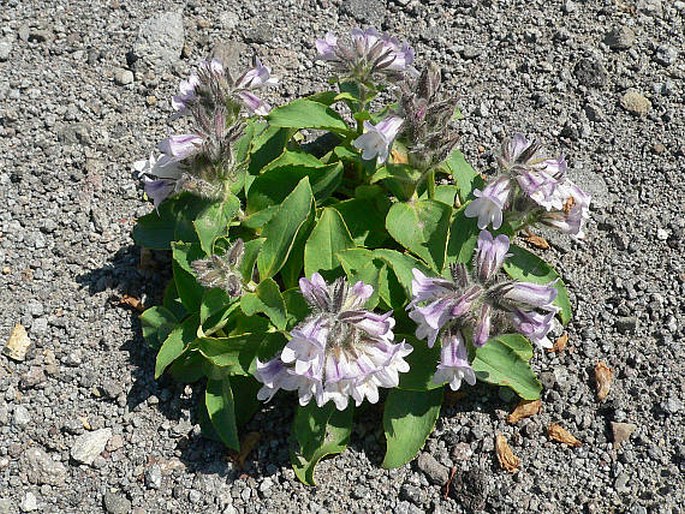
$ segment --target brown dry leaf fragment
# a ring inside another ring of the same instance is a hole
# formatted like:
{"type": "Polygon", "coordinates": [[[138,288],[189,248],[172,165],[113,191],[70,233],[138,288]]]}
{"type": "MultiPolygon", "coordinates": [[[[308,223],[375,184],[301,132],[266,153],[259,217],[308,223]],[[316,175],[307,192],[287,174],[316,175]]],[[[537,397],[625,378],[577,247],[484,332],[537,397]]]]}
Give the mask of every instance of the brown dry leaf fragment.
{"type": "Polygon", "coordinates": [[[606,399],[610,391],[613,378],[613,371],[602,360],[595,365],[595,378],[597,386],[597,398],[600,402],[606,399]]]}
{"type": "Polygon", "coordinates": [[[126,294],[121,297],[119,301],[119,305],[125,305],[130,307],[139,312],[143,312],[145,310],[144,301],[135,297],[126,294]]]}
{"type": "Polygon", "coordinates": [[[6,344],[2,352],[11,359],[20,362],[24,361],[27,353],[31,345],[31,342],[24,326],[18,323],[14,327],[6,344]]]}
{"type": "Polygon", "coordinates": [[[156,269],[158,267],[151,249],[145,248],[140,248],[140,260],[139,264],[138,269],[142,271],[147,271],[156,269]]]}
{"type": "Polygon", "coordinates": [[[392,162],[395,164],[408,164],[408,154],[406,153],[401,152],[394,148],[391,150],[392,162]]]}
{"type": "Polygon", "coordinates": [[[458,391],[446,390],[444,400],[446,407],[453,407],[457,404],[463,399],[467,397],[467,393],[463,391],[458,391]]]}
{"type": "Polygon", "coordinates": [[[539,249],[546,250],[550,248],[548,241],[544,237],[530,233],[527,236],[525,240],[530,244],[539,249]]]}
{"type": "Polygon", "coordinates": [[[513,473],[519,472],[520,463],[520,459],[516,456],[513,453],[507,442],[506,438],[499,432],[496,436],[495,445],[497,457],[500,465],[504,470],[513,473]]]}
{"type": "Polygon", "coordinates": [[[550,438],[558,442],[574,447],[578,447],[582,446],[582,442],[565,429],[560,425],[556,423],[552,423],[548,428],[548,434],[550,438]]]}
{"type": "Polygon", "coordinates": [[[532,400],[534,401],[521,400],[512,412],[507,417],[507,422],[511,424],[516,424],[522,419],[536,415],[541,411],[542,404],[541,400],[532,400]]]}
{"type": "Polygon", "coordinates": [[[565,349],[569,339],[569,336],[567,332],[565,332],[558,338],[557,338],[552,347],[547,350],[549,352],[560,353],[565,349]]]}
{"type": "Polygon", "coordinates": [[[565,214],[569,214],[575,203],[575,199],[571,196],[566,201],[563,206],[563,211],[565,214]]]}
{"type": "Polygon", "coordinates": [[[246,460],[249,455],[254,449],[260,441],[261,435],[259,432],[253,432],[246,433],[240,444],[240,452],[236,453],[232,456],[232,460],[236,463],[239,469],[243,468],[246,460]]]}

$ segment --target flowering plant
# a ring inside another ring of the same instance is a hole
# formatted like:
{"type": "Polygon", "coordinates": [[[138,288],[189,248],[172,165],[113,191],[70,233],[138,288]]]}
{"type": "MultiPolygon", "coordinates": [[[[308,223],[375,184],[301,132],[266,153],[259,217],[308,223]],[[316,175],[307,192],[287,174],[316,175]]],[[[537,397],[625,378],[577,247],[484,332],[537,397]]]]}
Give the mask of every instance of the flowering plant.
{"type": "Polygon", "coordinates": [[[553,267],[515,243],[517,233],[542,223],[581,239],[590,198],[568,179],[564,157],[547,158],[538,143],[518,134],[504,144],[498,176],[485,180],[457,150],[455,103],[441,92],[440,69],[429,63],[421,72],[413,67],[414,52],[407,44],[372,29],[354,29],[347,38],[329,34],[315,43],[319,58],[332,64],[335,88],[273,108],[258,96],[259,89],[277,83],[259,59],[236,79],[220,61],[203,62],[172,100],[173,118],[188,120],[189,132],[167,137],[149,157],[134,164],[155,210],[139,219],[133,234],[139,246],[171,252],[173,277],[161,302],[141,315],[144,338],[158,349],[155,376],[167,373],[184,382],[205,381],[204,431],[238,450],[240,426],[283,389],[299,399],[292,430],[297,446],[291,457],[299,479],[313,484],[315,465],[322,457],[343,451],[350,436],[355,409],[364,402],[382,403],[387,448],[383,466],[394,467],[410,461],[424,444],[440,412],[446,385],[454,391],[479,381],[509,387],[525,400],[537,399],[542,388],[529,364],[534,347],[547,348],[555,316],[567,324],[572,313],[565,286],[553,267]],[[396,101],[379,109],[370,108],[381,92],[396,94],[396,101]]]}

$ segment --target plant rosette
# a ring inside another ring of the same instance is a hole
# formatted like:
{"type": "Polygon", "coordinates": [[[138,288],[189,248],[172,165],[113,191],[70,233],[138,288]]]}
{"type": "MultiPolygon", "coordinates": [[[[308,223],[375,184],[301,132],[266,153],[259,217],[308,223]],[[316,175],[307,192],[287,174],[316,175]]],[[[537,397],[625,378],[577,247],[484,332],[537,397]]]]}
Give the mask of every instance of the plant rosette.
{"type": "Polygon", "coordinates": [[[173,119],[185,119],[188,131],[165,138],[149,156],[134,166],[155,209],[139,219],[133,233],[138,246],[171,252],[173,276],[161,302],[140,315],[144,339],[157,350],[155,378],[167,373],[179,381],[204,385],[204,432],[238,451],[240,429],[263,404],[279,394],[299,400],[293,423],[293,466],[300,481],[314,483],[314,467],[322,457],[344,451],[351,434],[355,411],[364,402],[382,405],[387,451],[382,465],[397,468],[414,458],[433,429],[440,412],[444,389],[462,390],[480,381],[510,388],[524,400],[538,400],[542,388],[529,364],[535,350],[552,346],[548,336],[556,318],[567,324],[572,312],[564,282],[548,263],[516,244],[518,232],[544,225],[581,239],[590,198],[568,178],[565,158],[546,156],[539,143],[517,134],[503,144],[498,175],[485,180],[456,148],[458,116],[454,101],[441,91],[440,70],[432,63],[417,71],[411,46],[371,29],[355,29],[343,37],[328,34],[316,42],[318,58],[332,65],[334,88],[273,108],[259,97],[260,90],[277,82],[259,59],[237,79],[217,60],[201,63],[172,99],[173,119]],[[381,91],[397,100],[379,109],[370,109],[381,91]],[[321,134],[315,139],[303,137],[303,132],[321,134]]]}

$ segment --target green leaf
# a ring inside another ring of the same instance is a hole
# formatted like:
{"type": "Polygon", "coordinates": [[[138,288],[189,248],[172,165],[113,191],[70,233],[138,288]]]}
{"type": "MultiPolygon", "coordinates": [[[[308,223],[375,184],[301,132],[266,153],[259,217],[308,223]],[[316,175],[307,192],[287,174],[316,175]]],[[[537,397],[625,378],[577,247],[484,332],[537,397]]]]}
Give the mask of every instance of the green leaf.
{"type": "Polygon", "coordinates": [[[227,322],[230,315],[236,309],[237,305],[236,298],[230,296],[227,292],[222,289],[217,288],[205,289],[200,307],[200,319],[201,325],[205,334],[209,335],[224,327],[227,322]]]}
{"type": "Polygon", "coordinates": [[[242,260],[239,265],[239,270],[243,278],[246,282],[250,282],[252,280],[258,255],[264,242],[264,238],[258,238],[246,242],[244,245],[244,252],[242,260]]]}
{"type": "Polygon", "coordinates": [[[162,306],[154,306],[147,309],[141,314],[140,319],[143,337],[147,344],[156,348],[167,338],[169,334],[178,323],[177,317],[168,309],[162,306]]]}
{"type": "Polygon", "coordinates": [[[215,239],[228,233],[228,226],[240,209],[240,201],[236,196],[231,195],[222,202],[216,202],[211,204],[198,214],[197,218],[193,222],[201,247],[207,255],[213,254],[213,243],[215,239]]]}
{"type": "Polygon", "coordinates": [[[257,260],[257,264],[262,280],[274,276],[281,268],[287,259],[299,230],[305,223],[310,215],[313,208],[313,197],[308,178],[306,176],[284,200],[276,215],[265,226],[262,234],[265,240],[257,260]]]}
{"type": "Polygon", "coordinates": [[[177,319],[184,319],[188,313],[181,301],[177,291],[175,282],[171,279],[165,288],[162,305],[167,309],[174,314],[177,319]]]}
{"type": "Polygon", "coordinates": [[[220,380],[208,380],[206,389],[205,400],[206,407],[213,426],[223,443],[230,448],[239,451],[240,446],[236,422],[234,398],[230,382],[228,376],[220,380]]]}
{"type": "Polygon", "coordinates": [[[276,282],[272,278],[268,278],[261,281],[257,287],[254,293],[248,293],[243,295],[240,302],[242,311],[249,316],[259,313],[266,314],[277,329],[284,330],[286,325],[286,309],[284,299],[276,282]]]}
{"type": "Polygon", "coordinates": [[[475,171],[467,161],[462,153],[458,149],[454,149],[444,162],[443,165],[452,177],[459,190],[459,198],[463,204],[471,194],[474,188],[483,188],[484,182],[479,173],[475,171]]]}
{"type": "Polygon", "coordinates": [[[312,231],[306,243],[304,250],[304,264],[305,276],[310,277],[313,273],[327,270],[334,270],[340,266],[336,253],[355,246],[351,236],[344,221],[338,211],[332,208],[324,208],[321,216],[312,231]]]}
{"type": "Polygon", "coordinates": [[[378,249],[373,252],[374,257],[380,258],[390,266],[404,289],[407,297],[411,297],[412,293],[412,285],[413,275],[412,270],[416,268],[425,273],[430,273],[427,267],[421,262],[409,255],[401,253],[395,250],[387,249],[378,249]]]}
{"type": "Polygon", "coordinates": [[[404,390],[425,391],[443,387],[443,384],[437,384],[432,381],[438,363],[440,359],[440,344],[436,343],[432,348],[428,348],[426,341],[416,339],[413,335],[401,334],[396,334],[396,340],[400,341],[404,339],[413,347],[413,351],[404,359],[410,364],[410,370],[399,375],[400,381],[399,388],[404,390]]]}
{"type": "Polygon", "coordinates": [[[164,200],[157,210],[139,218],[133,230],[133,237],[137,245],[148,248],[162,250],[169,250],[171,242],[180,239],[181,232],[178,227],[195,218],[205,207],[208,202],[186,192],[164,200]]]}
{"type": "Polygon", "coordinates": [[[181,356],[188,346],[196,339],[197,329],[199,325],[199,318],[197,314],[193,314],[172,330],[164,341],[156,357],[155,374],[155,379],[158,379],[169,365],[180,356],[181,356]]]}
{"type": "Polygon", "coordinates": [[[254,359],[264,338],[264,335],[248,333],[247,334],[224,337],[204,337],[198,340],[196,344],[198,349],[204,357],[214,365],[220,368],[225,368],[229,374],[247,375],[254,359]]]}
{"type": "Polygon", "coordinates": [[[355,198],[334,204],[332,207],[340,213],[354,240],[357,245],[375,248],[383,245],[390,237],[385,228],[385,220],[391,204],[385,193],[367,198],[355,198]]]}
{"type": "Polygon", "coordinates": [[[302,152],[287,151],[263,170],[262,174],[256,177],[248,192],[246,212],[251,216],[272,206],[279,205],[304,177],[309,177],[313,194],[317,201],[321,201],[328,197],[341,183],[343,170],[342,164],[338,162],[327,165],[312,155],[302,152]]]}
{"type": "Polygon", "coordinates": [[[204,292],[204,288],[198,283],[190,263],[205,256],[198,244],[194,243],[172,242],[172,269],[177,291],[182,302],[187,311],[194,312],[199,310],[204,292]]]}
{"type": "Polygon", "coordinates": [[[288,318],[287,323],[287,327],[289,330],[304,319],[310,312],[309,306],[304,299],[304,298],[298,286],[283,292],[283,296],[286,306],[288,318]]]}
{"type": "Polygon", "coordinates": [[[394,389],[389,392],[384,408],[383,423],[387,444],[386,454],[382,464],[384,468],[397,468],[412,460],[422,448],[433,429],[440,412],[441,405],[443,400],[443,388],[426,391],[409,391],[394,389]]]}
{"type": "Polygon", "coordinates": [[[467,218],[464,213],[467,206],[462,206],[454,215],[451,225],[449,238],[447,246],[447,263],[452,264],[459,263],[466,264],[472,262],[480,231],[477,226],[477,220],[474,218],[467,218]]]}
{"type": "Polygon", "coordinates": [[[235,414],[237,427],[241,427],[248,423],[254,415],[260,408],[262,404],[257,398],[257,394],[263,385],[251,376],[231,376],[231,388],[233,391],[235,403],[235,414]]]}
{"type": "Polygon", "coordinates": [[[505,261],[503,269],[510,277],[516,280],[541,284],[548,284],[556,279],[555,287],[558,293],[554,303],[560,310],[559,315],[561,320],[564,325],[568,323],[572,316],[572,309],[571,304],[565,284],[553,267],[543,260],[532,253],[522,248],[512,244],[509,250],[509,256],[505,261]]]}
{"type": "Polygon", "coordinates": [[[345,411],[338,411],[332,401],[319,408],[313,400],[308,405],[298,407],[293,424],[292,432],[298,444],[298,449],[291,452],[291,459],[294,470],[299,480],[306,484],[315,485],[314,474],[316,465],[324,456],[342,453],[346,448],[351,434],[354,408],[351,403],[345,411]]]}
{"type": "Polygon", "coordinates": [[[304,99],[299,99],[277,108],[273,109],[267,117],[268,122],[273,126],[300,129],[306,128],[327,130],[338,133],[345,134],[349,131],[346,123],[338,113],[324,104],[315,101],[304,99]]]}
{"type": "Polygon", "coordinates": [[[266,166],[281,155],[285,151],[286,145],[293,133],[291,129],[269,126],[253,139],[251,147],[248,171],[251,175],[256,175],[266,166]]]}
{"type": "Polygon", "coordinates": [[[374,183],[382,181],[389,191],[402,201],[409,201],[416,190],[416,185],[422,176],[421,172],[406,164],[388,164],[378,169],[370,178],[370,183],[374,183]]]}
{"type": "Polygon", "coordinates": [[[504,334],[491,339],[482,347],[476,349],[472,365],[478,379],[485,382],[502,386],[507,386],[514,390],[520,397],[526,400],[535,400],[539,398],[542,387],[529,365],[529,361],[533,355],[533,351],[530,342],[524,337],[518,334],[504,334]]]}
{"type": "Polygon", "coordinates": [[[168,371],[174,380],[182,383],[191,384],[200,380],[206,375],[209,365],[202,355],[197,351],[191,349],[185,352],[168,367],[168,371]]]}
{"type": "Polygon", "coordinates": [[[446,245],[448,236],[451,208],[443,203],[431,200],[417,200],[405,203],[396,203],[391,207],[386,220],[386,227],[391,236],[399,243],[429,264],[437,273],[441,272],[445,261],[446,245]]]}

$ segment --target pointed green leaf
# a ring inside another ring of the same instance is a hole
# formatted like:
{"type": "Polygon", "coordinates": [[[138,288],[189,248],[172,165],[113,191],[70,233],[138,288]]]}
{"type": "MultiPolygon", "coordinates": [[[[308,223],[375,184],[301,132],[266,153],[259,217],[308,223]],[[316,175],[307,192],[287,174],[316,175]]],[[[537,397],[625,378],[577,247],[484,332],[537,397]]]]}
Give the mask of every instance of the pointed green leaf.
{"type": "Polygon", "coordinates": [[[382,246],[390,237],[385,228],[385,220],[390,207],[390,203],[385,193],[368,198],[355,198],[334,204],[331,206],[341,214],[356,244],[370,248],[382,246]]]}
{"type": "Polygon", "coordinates": [[[201,247],[207,255],[213,254],[213,245],[215,238],[228,234],[228,226],[240,209],[240,201],[236,196],[230,195],[222,202],[218,201],[207,206],[197,217],[193,222],[201,247]]]}
{"type": "Polygon", "coordinates": [[[354,407],[352,403],[343,411],[338,411],[332,401],[319,408],[313,400],[308,405],[298,407],[293,424],[293,434],[298,444],[298,449],[291,452],[291,461],[295,472],[299,480],[306,484],[315,485],[314,473],[316,464],[325,456],[342,453],[347,446],[352,429],[354,407]]]}
{"type": "Polygon", "coordinates": [[[177,291],[184,307],[190,312],[198,311],[201,303],[204,292],[204,288],[197,282],[191,263],[196,260],[204,257],[204,253],[198,244],[194,243],[172,242],[172,269],[177,291]]]}
{"type": "Polygon", "coordinates": [[[491,339],[482,347],[476,349],[472,365],[478,379],[485,382],[502,386],[507,386],[514,390],[520,397],[526,400],[535,400],[539,398],[542,387],[531,368],[528,362],[533,355],[533,351],[530,342],[524,337],[518,334],[504,334],[491,339]]]}
{"type": "Polygon", "coordinates": [[[154,306],[147,309],[141,314],[140,319],[143,337],[147,344],[156,348],[166,339],[171,331],[178,323],[177,317],[168,309],[162,306],[154,306]]]}
{"type": "Polygon", "coordinates": [[[257,313],[262,313],[267,315],[276,328],[284,331],[286,323],[286,309],[283,297],[277,284],[272,278],[263,279],[253,293],[247,293],[242,296],[240,304],[242,310],[246,315],[251,316],[257,313]]]}
{"type": "Polygon", "coordinates": [[[463,204],[471,194],[474,188],[480,188],[482,189],[484,182],[479,173],[475,171],[472,167],[466,160],[463,154],[459,150],[455,149],[450,154],[444,162],[443,165],[452,177],[459,190],[459,198],[463,204]]]}
{"type": "Polygon", "coordinates": [[[413,269],[418,269],[424,273],[430,273],[426,265],[420,261],[409,255],[401,253],[395,250],[387,249],[378,249],[373,252],[374,257],[378,257],[387,263],[391,267],[405,291],[408,297],[411,297],[412,291],[413,269]]]}
{"type": "Polygon", "coordinates": [[[230,382],[228,376],[218,380],[208,380],[206,389],[205,402],[208,413],[213,426],[223,443],[230,448],[239,451],[240,446],[236,422],[234,398],[230,382]]]}
{"type": "Polygon", "coordinates": [[[472,261],[480,231],[477,226],[477,220],[474,218],[467,218],[464,213],[466,206],[462,206],[454,215],[451,225],[449,238],[447,246],[447,263],[452,264],[459,263],[466,264],[472,261]]]}
{"type": "Polygon", "coordinates": [[[337,269],[340,265],[336,253],[355,246],[348,229],[338,211],[331,208],[324,208],[321,216],[310,234],[304,249],[304,265],[305,275],[309,277],[316,272],[337,269]]]}
{"type": "Polygon", "coordinates": [[[156,357],[155,374],[155,379],[158,379],[169,365],[181,355],[192,342],[196,339],[197,329],[199,325],[199,318],[197,314],[193,314],[172,330],[164,341],[156,357]]]}
{"type": "Polygon", "coordinates": [[[434,427],[439,414],[443,398],[443,388],[439,388],[428,391],[409,391],[394,389],[389,392],[384,408],[383,423],[387,444],[386,454],[382,464],[384,468],[397,468],[412,460],[418,454],[434,427]]]}
{"type": "Polygon", "coordinates": [[[442,270],[444,264],[449,227],[451,208],[443,203],[431,200],[415,200],[404,203],[396,203],[391,207],[386,220],[386,227],[391,236],[399,243],[426,262],[438,273],[442,270]]]}
{"type": "Polygon", "coordinates": [[[268,122],[273,126],[300,129],[307,128],[327,130],[343,134],[349,132],[347,125],[340,115],[336,111],[321,103],[315,101],[304,99],[298,99],[280,107],[273,109],[269,114],[267,118],[268,122]]]}
{"type": "Polygon", "coordinates": [[[553,267],[546,262],[529,251],[515,245],[511,245],[509,252],[509,257],[505,260],[504,267],[505,272],[512,278],[516,280],[541,284],[547,284],[556,280],[555,286],[558,292],[554,304],[560,308],[559,316],[563,324],[567,324],[570,320],[572,316],[572,308],[566,287],[563,281],[553,267]]]}
{"type": "Polygon", "coordinates": [[[262,234],[265,240],[257,260],[257,265],[262,279],[274,276],[281,268],[287,259],[299,230],[304,225],[311,213],[313,206],[313,197],[308,178],[306,176],[291,193],[284,200],[276,215],[265,226],[262,234]]]}

